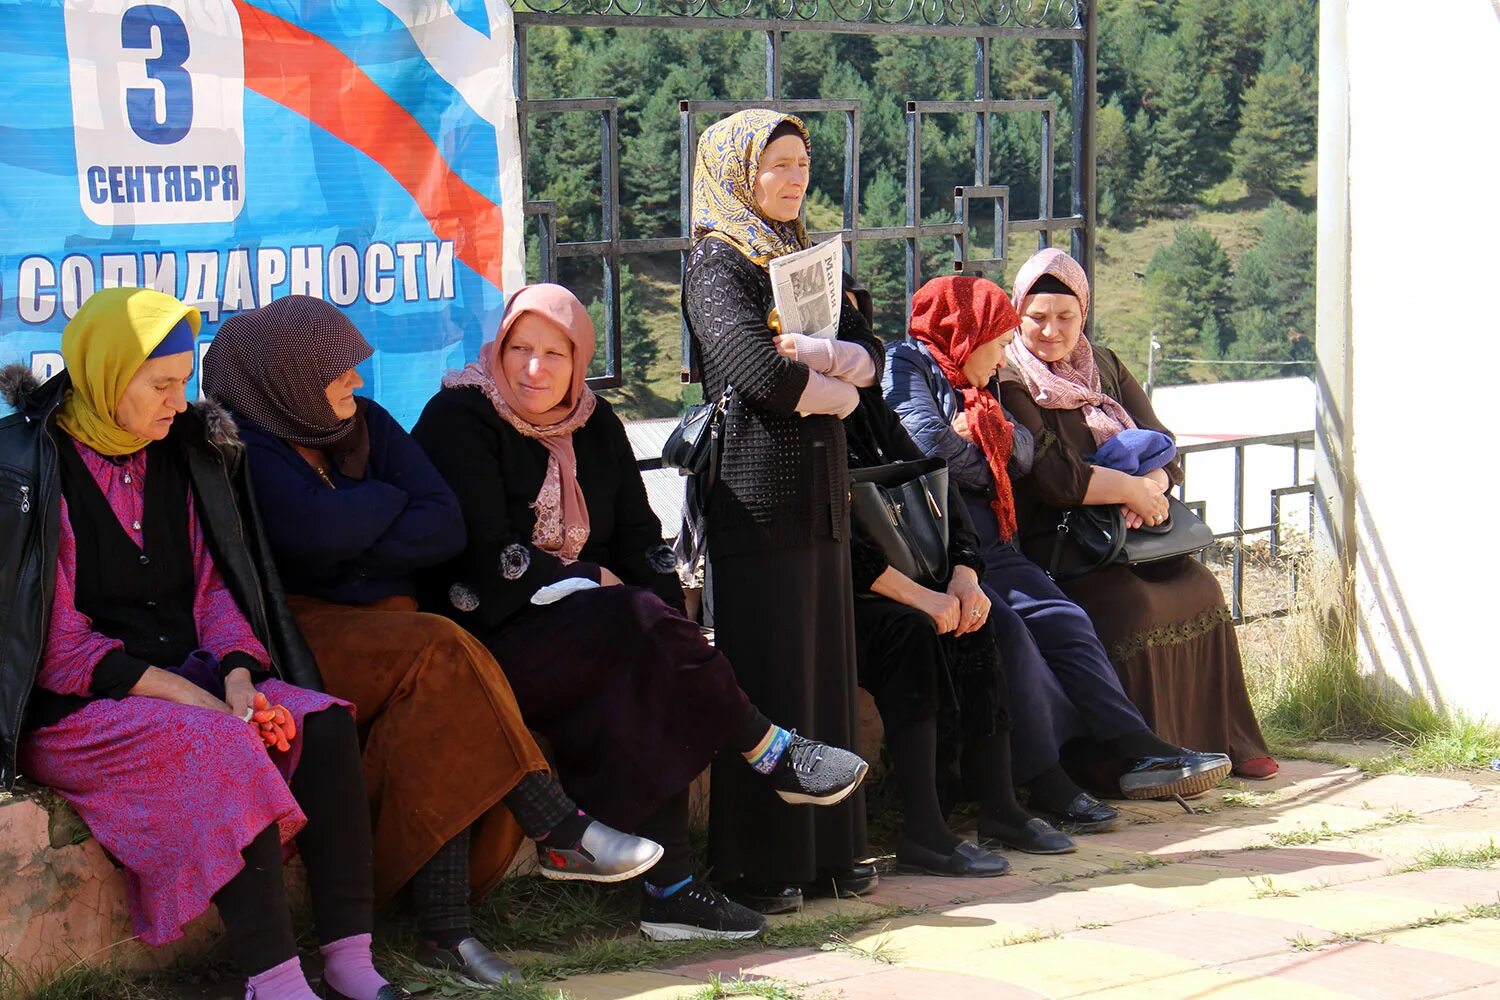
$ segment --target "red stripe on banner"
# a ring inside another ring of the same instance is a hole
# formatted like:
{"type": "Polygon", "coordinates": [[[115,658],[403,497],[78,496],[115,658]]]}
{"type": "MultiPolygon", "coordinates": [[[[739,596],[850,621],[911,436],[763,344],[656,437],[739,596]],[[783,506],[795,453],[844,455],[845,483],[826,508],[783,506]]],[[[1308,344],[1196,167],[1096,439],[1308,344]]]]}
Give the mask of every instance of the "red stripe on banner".
{"type": "Polygon", "coordinates": [[[334,45],[300,27],[241,0],[233,0],[242,24],[246,87],[299,114],[381,165],[411,196],[439,238],[454,241],[455,256],[496,287],[501,288],[503,209],[466,183],[448,165],[422,126],[334,45]]]}

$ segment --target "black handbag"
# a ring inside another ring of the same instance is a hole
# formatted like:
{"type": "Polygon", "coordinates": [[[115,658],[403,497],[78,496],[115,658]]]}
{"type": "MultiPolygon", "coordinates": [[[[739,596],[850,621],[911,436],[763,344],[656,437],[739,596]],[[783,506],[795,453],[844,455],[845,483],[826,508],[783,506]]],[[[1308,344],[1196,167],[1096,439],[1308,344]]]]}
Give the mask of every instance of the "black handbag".
{"type": "Polygon", "coordinates": [[[856,525],[877,544],[890,565],[923,586],[938,590],[946,585],[950,571],[949,552],[948,467],[941,457],[851,469],[851,513],[856,525]]]}
{"type": "Polygon", "coordinates": [[[696,478],[700,497],[706,498],[716,478],[719,456],[722,450],[722,425],[725,412],[732,398],[733,388],[727,386],[717,400],[698,404],[687,410],[662,447],[662,466],[679,469],[683,474],[696,478]]]}
{"type": "Polygon", "coordinates": [[[1123,513],[1117,504],[1084,505],[1066,510],[1057,526],[1048,572],[1054,580],[1071,580],[1112,565],[1139,565],[1197,553],[1214,542],[1212,530],[1176,497],[1168,495],[1168,516],[1162,523],[1127,530],[1123,513]]]}

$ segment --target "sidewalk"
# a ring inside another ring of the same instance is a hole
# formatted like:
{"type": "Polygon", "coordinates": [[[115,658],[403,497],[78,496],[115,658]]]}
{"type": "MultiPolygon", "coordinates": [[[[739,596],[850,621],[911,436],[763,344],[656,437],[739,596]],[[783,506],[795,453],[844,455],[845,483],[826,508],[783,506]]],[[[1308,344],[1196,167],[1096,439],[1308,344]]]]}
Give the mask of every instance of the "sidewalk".
{"type": "Polygon", "coordinates": [[[896,906],[913,908],[818,950],[755,950],[654,970],[574,977],[551,985],[577,1000],[671,1000],[708,995],[703,984],[718,973],[729,996],[733,978],[772,980],[784,990],[759,995],[852,1000],[911,998],[958,1000],[1047,997],[1319,1000],[1323,998],[1500,998],[1500,838],[1500,775],[1371,778],[1335,765],[1287,760],[1278,779],[1238,792],[1215,791],[1194,803],[1201,813],[1187,816],[1175,803],[1128,804],[1129,824],[1109,834],[1080,838],[1079,853],[1050,859],[1011,854],[1015,872],[993,881],[891,876],[868,901],[819,902],[799,918],[896,906]]]}

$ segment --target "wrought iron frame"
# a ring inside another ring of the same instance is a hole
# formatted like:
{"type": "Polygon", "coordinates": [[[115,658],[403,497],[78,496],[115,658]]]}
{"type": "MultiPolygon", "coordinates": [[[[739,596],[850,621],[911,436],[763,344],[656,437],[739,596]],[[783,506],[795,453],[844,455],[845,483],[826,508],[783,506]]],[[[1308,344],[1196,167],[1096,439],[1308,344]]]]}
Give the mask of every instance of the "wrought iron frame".
{"type": "MultiPolygon", "coordinates": [[[[1095,236],[1095,141],[1097,46],[1097,9],[1086,0],[905,0],[822,0],[527,0],[528,6],[515,12],[515,75],[522,163],[526,163],[528,118],[548,114],[589,112],[601,116],[601,223],[599,240],[559,242],[554,203],[528,200],[524,212],[540,224],[538,271],[543,280],[555,280],[559,258],[597,258],[602,265],[605,313],[604,374],[589,380],[597,388],[620,387],[620,263],[625,256],[678,251],[685,265],[690,243],[690,189],[697,116],[757,107],[809,113],[842,113],[846,116],[844,226],[839,232],[813,234],[816,239],[837,236],[844,241],[846,266],[857,279],[860,242],[897,239],[905,242],[907,300],[921,283],[921,239],[946,236],[954,240],[954,270],[967,274],[1005,268],[1006,240],[1010,233],[1037,231],[1039,247],[1050,244],[1053,232],[1070,232],[1071,250],[1092,277],[1095,236]],[[607,97],[531,100],[526,93],[529,27],[704,30],[716,29],[764,33],[766,48],[766,98],[751,102],[683,100],[680,105],[682,231],[677,237],[623,239],[620,232],[618,99],[607,97]],[[866,228],[859,225],[859,179],[860,109],[856,100],[785,100],[782,91],[781,56],[783,36],[797,32],[974,39],[974,98],[970,101],[912,101],[907,103],[907,194],[904,226],[866,228]],[[993,100],[990,91],[990,50],[993,39],[1014,37],[1071,44],[1072,58],[1071,214],[1052,216],[1054,100],[993,100]],[[924,115],[969,114],[976,116],[974,185],[955,188],[953,222],[925,223],[921,214],[921,123],[924,115]],[[1040,212],[1036,219],[1012,219],[1008,187],[992,184],[990,162],[991,127],[995,114],[1040,113],[1043,117],[1040,212]],[[975,204],[987,201],[994,205],[996,230],[993,256],[970,257],[969,238],[975,204]],[[771,16],[753,16],[757,6],[771,16]]],[[[697,381],[690,343],[684,329],[682,381],[697,381]]]]}

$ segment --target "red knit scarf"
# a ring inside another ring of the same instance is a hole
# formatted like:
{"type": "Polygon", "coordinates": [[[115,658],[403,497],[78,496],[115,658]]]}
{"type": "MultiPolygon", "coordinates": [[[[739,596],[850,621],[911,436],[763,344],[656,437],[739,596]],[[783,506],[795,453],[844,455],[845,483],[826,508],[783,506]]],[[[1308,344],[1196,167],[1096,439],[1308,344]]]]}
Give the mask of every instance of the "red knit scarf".
{"type": "Polygon", "coordinates": [[[996,397],[985,388],[973,387],[963,372],[963,366],[976,349],[1018,327],[1021,321],[1005,291],[989,280],[965,276],[942,276],[926,283],[913,297],[910,335],[925,345],[951,385],[962,394],[965,414],[975,443],[985,456],[995,483],[995,497],[989,502],[998,522],[1000,539],[1007,542],[1016,532],[1015,502],[1007,467],[1013,444],[1013,429],[996,397]]]}

